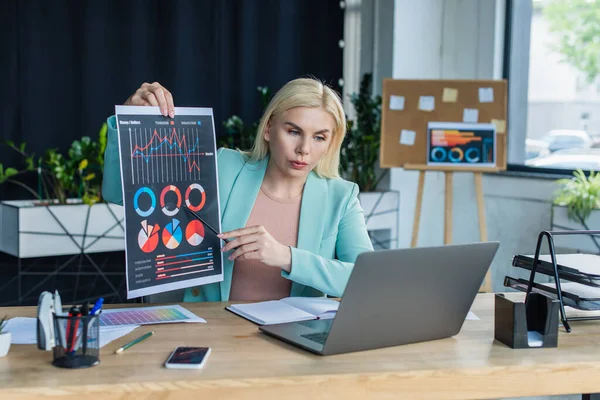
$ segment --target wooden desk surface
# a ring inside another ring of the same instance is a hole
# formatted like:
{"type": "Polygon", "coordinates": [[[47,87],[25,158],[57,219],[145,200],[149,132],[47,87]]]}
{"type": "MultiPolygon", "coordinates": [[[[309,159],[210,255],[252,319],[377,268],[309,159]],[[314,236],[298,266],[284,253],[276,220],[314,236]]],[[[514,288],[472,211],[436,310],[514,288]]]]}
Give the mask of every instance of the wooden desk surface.
{"type": "MultiPolygon", "coordinates": [[[[101,365],[83,370],[66,370],[51,366],[52,353],[39,350],[33,345],[12,345],[8,355],[0,360],[0,399],[24,398],[132,399],[136,398],[179,399],[197,398],[200,394],[203,399],[262,399],[361,398],[477,399],[574,393],[600,393],[600,322],[572,322],[573,332],[567,335],[560,327],[559,347],[553,349],[513,350],[493,340],[493,294],[479,294],[472,309],[481,320],[467,320],[458,336],[448,339],[334,356],[313,355],[260,333],[255,325],[224,310],[225,303],[199,304],[185,302],[183,306],[207,320],[208,324],[192,324],[160,325],[138,328],[128,335],[110,343],[101,349],[101,365]],[[176,346],[211,346],[212,354],[203,370],[172,370],[163,368],[164,360],[176,346]],[[151,329],[155,331],[155,336],[119,355],[114,354],[115,349],[151,329]]],[[[0,315],[19,316],[35,316],[35,307],[0,308],[0,315]]]]}

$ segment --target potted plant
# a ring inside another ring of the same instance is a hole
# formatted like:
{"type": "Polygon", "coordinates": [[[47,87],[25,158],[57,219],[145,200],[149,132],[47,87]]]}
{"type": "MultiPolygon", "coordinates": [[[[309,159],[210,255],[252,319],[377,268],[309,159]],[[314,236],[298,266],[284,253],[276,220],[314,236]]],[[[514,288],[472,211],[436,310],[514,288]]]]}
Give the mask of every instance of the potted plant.
{"type": "MultiPolygon", "coordinates": [[[[552,229],[571,230],[588,230],[600,228],[600,177],[600,173],[591,171],[588,176],[581,170],[579,169],[573,172],[573,177],[558,180],[555,182],[561,186],[555,193],[552,210],[552,229]]],[[[565,238],[564,242],[570,240],[569,246],[584,251],[590,251],[600,253],[600,244],[596,236],[588,235],[590,240],[582,240],[582,236],[574,236],[572,238],[565,238]]]]}
{"type": "Polygon", "coordinates": [[[7,315],[0,320],[0,357],[5,357],[8,352],[10,348],[11,342],[11,332],[6,330],[7,320],[7,315]]]}
{"type": "Polygon", "coordinates": [[[378,240],[372,236],[373,241],[381,247],[391,247],[381,242],[396,241],[397,231],[399,200],[399,195],[398,191],[380,190],[377,186],[390,170],[378,170],[378,163],[380,151],[381,103],[381,97],[377,95],[372,95],[372,74],[363,74],[358,94],[354,93],[349,97],[356,112],[356,119],[348,121],[348,127],[346,136],[342,145],[340,165],[342,177],[358,184],[360,191],[359,198],[364,211],[367,227],[370,231],[383,230],[388,231],[387,238],[378,240]],[[389,217],[393,214],[394,218],[389,217]]]}
{"type": "Polygon", "coordinates": [[[381,96],[372,96],[372,74],[364,74],[358,93],[354,93],[349,97],[356,112],[356,119],[348,121],[347,133],[341,148],[341,171],[344,178],[357,183],[361,192],[371,192],[376,190],[378,185],[389,170],[377,171],[377,167],[380,149],[381,103],[381,96]]]}
{"type": "Polygon", "coordinates": [[[54,149],[49,149],[40,157],[28,152],[25,143],[18,145],[10,141],[1,142],[21,156],[22,164],[16,167],[6,167],[0,163],[0,184],[15,184],[27,190],[32,196],[33,200],[0,201],[0,250],[20,258],[78,254],[82,252],[96,252],[124,250],[122,218],[124,210],[120,207],[101,202],[101,188],[104,154],[107,130],[105,123],[100,131],[98,142],[86,137],[73,142],[65,155],[54,149]],[[21,178],[32,175],[37,179],[37,187],[28,186],[21,178]],[[47,240],[51,234],[53,240],[47,240]]]}

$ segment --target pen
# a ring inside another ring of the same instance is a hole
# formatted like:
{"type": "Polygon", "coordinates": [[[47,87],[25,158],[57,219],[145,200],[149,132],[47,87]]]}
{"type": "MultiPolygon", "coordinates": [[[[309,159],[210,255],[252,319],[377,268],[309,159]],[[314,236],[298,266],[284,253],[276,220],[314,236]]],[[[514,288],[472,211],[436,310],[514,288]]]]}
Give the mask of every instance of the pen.
{"type": "Polygon", "coordinates": [[[125,350],[133,346],[138,343],[139,343],[152,336],[155,332],[151,331],[128,343],[115,351],[115,354],[119,354],[123,352],[125,350]]]}
{"type": "MultiPolygon", "coordinates": [[[[202,218],[195,212],[188,207],[186,203],[186,205],[185,208],[194,216],[210,229],[215,235],[219,235],[219,232],[215,229],[202,218]]],[[[229,242],[231,240],[227,239],[221,239],[225,241],[225,242],[229,242]]]]}
{"type": "Polygon", "coordinates": [[[69,311],[67,319],[68,319],[66,332],[67,350],[66,348],[67,353],[73,355],[75,351],[75,347],[77,342],[77,336],[80,320],[81,313],[78,307],[73,306],[69,311]]]}
{"type": "Polygon", "coordinates": [[[104,301],[104,300],[101,296],[96,302],[92,308],[89,313],[89,315],[96,315],[97,313],[101,308],[104,301]]]}

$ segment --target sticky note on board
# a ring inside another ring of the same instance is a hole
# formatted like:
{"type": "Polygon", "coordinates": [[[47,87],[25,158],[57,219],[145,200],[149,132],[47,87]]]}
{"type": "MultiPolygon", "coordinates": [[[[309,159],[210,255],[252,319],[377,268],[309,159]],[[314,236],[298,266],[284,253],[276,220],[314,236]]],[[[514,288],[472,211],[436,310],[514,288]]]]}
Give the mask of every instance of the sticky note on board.
{"type": "Polygon", "coordinates": [[[494,92],[493,88],[488,87],[486,88],[479,88],[479,102],[482,103],[492,103],[494,100],[494,92]]]}
{"type": "Polygon", "coordinates": [[[493,119],[490,122],[496,126],[496,132],[499,133],[505,133],[506,131],[506,122],[505,120],[493,119]]]}
{"type": "Polygon", "coordinates": [[[408,145],[410,146],[414,145],[416,136],[416,132],[412,130],[408,130],[402,129],[404,130],[401,130],[400,140],[400,144],[404,145],[408,145]]]}
{"type": "Polygon", "coordinates": [[[458,91],[457,89],[449,88],[444,88],[443,91],[442,102],[447,103],[455,103],[457,100],[458,95],[458,91]]]}
{"type": "Polygon", "coordinates": [[[424,111],[433,111],[435,108],[435,97],[433,96],[420,96],[419,101],[419,110],[424,111]]]}
{"type": "Polygon", "coordinates": [[[392,95],[390,96],[389,109],[392,110],[403,110],[404,108],[405,101],[405,97],[403,96],[392,95]]]}
{"type": "Polygon", "coordinates": [[[478,109],[473,109],[465,108],[463,112],[463,122],[478,122],[478,109]]]}

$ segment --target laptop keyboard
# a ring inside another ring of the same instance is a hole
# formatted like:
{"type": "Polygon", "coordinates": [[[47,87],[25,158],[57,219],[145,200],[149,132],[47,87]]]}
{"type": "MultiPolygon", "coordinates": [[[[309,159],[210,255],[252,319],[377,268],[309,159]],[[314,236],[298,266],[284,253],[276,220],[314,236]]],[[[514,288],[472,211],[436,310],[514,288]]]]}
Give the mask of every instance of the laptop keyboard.
{"type": "Polygon", "coordinates": [[[306,334],[300,335],[300,336],[313,341],[322,345],[324,345],[327,337],[328,336],[328,332],[318,332],[314,333],[306,334]]]}
{"type": "Polygon", "coordinates": [[[298,325],[304,326],[315,330],[322,331],[330,331],[333,320],[331,319],[327,319],[329,320],[312,320],[297,322],[298,325]]]}

